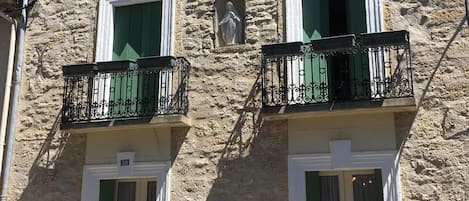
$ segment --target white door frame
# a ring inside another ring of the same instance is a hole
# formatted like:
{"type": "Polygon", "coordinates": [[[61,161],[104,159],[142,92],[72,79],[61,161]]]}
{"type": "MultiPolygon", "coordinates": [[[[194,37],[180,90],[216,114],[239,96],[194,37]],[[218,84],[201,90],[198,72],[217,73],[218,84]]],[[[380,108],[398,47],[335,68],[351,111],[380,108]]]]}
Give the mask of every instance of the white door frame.
{"type": "Polygon", "coordinates": [[[397,150],[370,151],[356,152],[351,151],[351,140],[339,140],[337,141],[330,141],[330,145],[331,153],[305,154],[292,154],[288,156],[288,177],[289,201],[306,201],[306,196],[305,173],[307,171],[355,170],[360,169],[381,169],[382,173],[382,181],[384,201],[401,201],[400,188],[400,182],[398,156],[397,150]]]}
{"type": "Polygon", "coordinates": [[[170,201],[170,161],[162,161],[160,162],[137,162],[134,164],[134,168],[131,175],[123,175],[119,173],[117,164],[110,164],[88,165],[84,166],[83,176],[81,197],[81,201],[99,201],[99,196],[100,180],[115,179],[126,179],[149,178],[156,178],[157,187],[156,191],[157,195],[157,201],[170,201]]]}

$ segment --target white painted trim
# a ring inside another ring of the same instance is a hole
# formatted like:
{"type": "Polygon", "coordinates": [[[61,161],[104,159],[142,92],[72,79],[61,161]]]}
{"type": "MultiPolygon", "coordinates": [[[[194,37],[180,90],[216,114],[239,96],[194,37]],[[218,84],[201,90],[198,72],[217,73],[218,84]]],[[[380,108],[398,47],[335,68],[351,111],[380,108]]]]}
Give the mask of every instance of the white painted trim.
{"type": "Polygon", "coordinates": [[[367,27],[367,31],[368,33],[381,32],[383,27],[382,13],[382,9],[381,0],[365,0],[366,18],[367,27]]]}
{"type": "MultiPolygon", "coordinates": [[[[170,56],[173,54],[174,36],[173,38],[174,30],[173,31],[175,22],[171,19],[175,19],[175,0],[163,0],[162,5],[162,18],[161,31],[162,29],[161,35],[160,56],[170,56]]],[[[160,82],[159,97],[161,97],[163,90],[163,86],[161,82],[167,82],[166,90],[168,90],[168,95],[172,94],[172,76],[173,74],[172,69],[165,69],[160,72],[160,82]],[[168,74],[168,79],[164,81],[165,77],[165,74],[168,74]]],[[[167,108],[172,104],[167,101],[165,106],[162,107],[167,108]]],[[[168,99],[172,97],[164,97],[168,99]]]]}
{"type": "Polygon", "coordinates": [[[302,0],[287,0],[286,3],[286,42],[302,42],[303,40],[303,26],[302,5],[302,0]]]}
{"type": "Polygon", "coordinates": [[[171,56],[173,52],[172,48],[174,43],[174,35],[175,13],[175,0],[162,0],[162,13],[161,36],[160,55],[163,56],[171,56]]]}
{"type": "Polygon", "coordinates": [[[97,32],[96,47],[95,61],[97,62],[108,61],[112,61],[113,39],[113,22],[114,10],[112,4],[107,0],[100,0],[99,4],[97,32]]]}
{"type": "Polygon", "coordinates": [[[117,164],[84,165],[82,188],[81,201],[99,201],[99,181],[106,179],[121,179],[144,178],[152,178],[156,177],[157,187],[157,201],[170,201],[170,161],[163,161],[161,162],[139,162],[135,163],[133,174],[129,176],[124,176],[120,175],[118,169],[117,164]]]}
{"type": "MultiPolygon", "coordinates": [[[[381,4],[381,0],[365,0],[366,18],[367,28],[367,32],[370,33],[383,32],[383,9],[381,4]]],[[[384,91],[384,86],[381,86],[381,90],[377,88],[373,81],[375,77],[379,77],[381,81],[385,79],[384,59],[384,55],[382,51],[377,52],[368,52],[369,65],[371,90],[372,94],[376,94],[377,91],[384,91]],[[372,73],[377,72],[378,74],[372,73]]],[[[375,98],[382,98],[377,96],[372,97],[375,98]]]]}
{"type": "Polygon", "coordinates": [[[294,154],[288,156],[288,176],[289,198],[290,201],[306,201],[305,172],[308,171],[342,170],[365,169],[369,169],[380,168],[382,172],[383,191],[384,201],[401,201],[400,190],[399,173],[397,151],[395,150],[388,150],[385,151],[351,152],[351,156],[350,163],[344,167],[335,168],[334,166],[332,154],[328,153],[314,154],[294,154]]]}
{"type": "MultiPolygon", "coordinates": [[[[286,6],[286,42],[303,42],[303,27],[302,4],[302,0],[288,0],[285,2],[286,6]]],[[[298,60],[297,62],[289,63],[287,65],[288,70],[287,71],[288,84],[294,84],[299,86],[304,83],[304,68],[303,61],[298,60]]],[[[296,97],[300,96],[299,91],[288,91],[288,97],[296,97]]],[[[288,104],[292,104],[301,103],[302,100],[299,102],[293,101],[288,104]]]]}

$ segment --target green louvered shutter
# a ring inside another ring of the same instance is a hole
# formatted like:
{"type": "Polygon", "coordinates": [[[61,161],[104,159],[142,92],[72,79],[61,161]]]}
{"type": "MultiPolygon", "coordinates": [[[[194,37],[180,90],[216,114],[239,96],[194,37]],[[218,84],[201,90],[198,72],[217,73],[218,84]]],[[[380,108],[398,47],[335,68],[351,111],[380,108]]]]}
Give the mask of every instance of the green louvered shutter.
{"type": "MultiPolygon", "coordinates": [[[[349,67],[350,85],[349,83],[350,90],[350,94],[352,99],[358,99],[369,98],[370,94],[369,78],[368,55],[367,53],[359,52],[353,56],[349,56],[349,62],[348,60],[349,67]]],[[[366,15],[365,0],[346,0],[347,18],[347,32],[352,33],[358,35],[361,33],[366,33],[366,15]]]]}
{"type": "Polygon", "coordinates": [[[309,172],[305,172],[306,188],[306,200],[309,201],[320,201],[321,196],[320,195],[320,181],[319,172],[317,171],[311,171],[309,172]]]}
{"type": "MultiPolygon", "coordinates": [[[[303,42],[308,43],[312,40],[321,38],[329,35],[329,8],[328,1],[324,0],[303,0],[303,38],[303,42]]],[[[324,102],[328,101],[328,90],[324,90],[322,94],[318,86],[321,84],[327,86],[328,82],[328,66],[326,58],[310,58],[306,57],[304,63],[305,72],[304,75],[304,82],[306,86],[316,86],[311,90],[307,90],[306,96],[312,99],[305,101],[309,103],[324,102]]]]}
{"type": "MultiPolygon", "coordinates": [[[[161,28],[161,1],[151,3],[139,4],[128,6],[116,7],[114,11],[114,33],[113,56],[113,61],[124,60],[135,60],[142,57],[153,56],[160,56],[161,28]]],[[[143,113],[148,114],[153,112],[156,108],[155,104],[158,91],[158,81],[159,75],[152,73],[140,73],[133,71],[126,75],[118,75],[111,80],[111,90],[110,97],[111,101],[127,101],[126,107],[121,106],[114,109],[115,113],[119,112],[140,115],[143,113]]],[[[123,116],[121,113],[113,116],[123,116]]]]}
{"type": "Polygon", "coordinates": [[[115,181],[113,180],[100,180],[99,199],[99,201],[114,201],[115,189],[115,181]]]}

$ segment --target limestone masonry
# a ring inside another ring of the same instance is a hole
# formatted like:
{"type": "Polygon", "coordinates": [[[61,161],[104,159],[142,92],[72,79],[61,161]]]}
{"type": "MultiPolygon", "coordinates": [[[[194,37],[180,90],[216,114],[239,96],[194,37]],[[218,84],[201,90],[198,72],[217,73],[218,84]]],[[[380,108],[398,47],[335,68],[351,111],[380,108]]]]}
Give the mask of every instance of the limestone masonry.
{"type": "MultiPolygon", "coordinates": [[[[170,192],[172,201],[285,201],[289,200],[288,174],[289,136],[288,132],[289,119],[267,120],[263,118],[261,96],[261,45],[286,42],[285,19],[285,0],[245,0],[245,43],[235,46],[215,47],[213,20],[215,13],[214,0],[176,0],[174,27],[174,56],[183,56],[192,64],[188,88],[189,110],[187,115],[191,120],[191,128],[171,128],[171,181],[170,192]]],[[[409,30],[410,36],[416,111],[394,113],[394,128],[397,149],[402,152],[399,159],[401,196],[403,201],[464,201],[469,199],[469,28],[464,19],[464,1],[450,0],[384,0],[385,30],[409,30]]],[[[87,134],[72,134],[60,129],[63,87],[62,65],[94,62],[95,56],[99,0],[58,0],[54,1],[38,0],[29,12],[25,42],[24,63],[9,190],[9,200],[28,201],[81,201],[82,180],[86,154],[87,134]]]]}

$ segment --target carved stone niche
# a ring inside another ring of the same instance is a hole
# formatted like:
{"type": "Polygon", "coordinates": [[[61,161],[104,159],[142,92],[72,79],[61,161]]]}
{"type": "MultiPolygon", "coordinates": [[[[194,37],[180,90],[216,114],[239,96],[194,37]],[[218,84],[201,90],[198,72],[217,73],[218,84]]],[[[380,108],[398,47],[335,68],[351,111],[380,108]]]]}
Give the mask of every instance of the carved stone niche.
{"type": "Polygon", "coordinates": [[[215,14],[214,19],[215,43],[216,47],[220,47],[237,45],[246,43],[245,42],[245,0],[215,0],[215,14]],[[226,10],[230,9],[232,4],[232,10],[226,10]],[[232,30],[236,30],[234,34],[232,30]],[[235,23],[237,25],[234,27],[235,23]]]}

